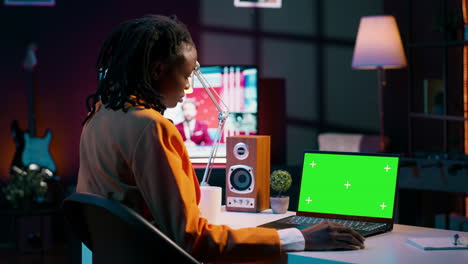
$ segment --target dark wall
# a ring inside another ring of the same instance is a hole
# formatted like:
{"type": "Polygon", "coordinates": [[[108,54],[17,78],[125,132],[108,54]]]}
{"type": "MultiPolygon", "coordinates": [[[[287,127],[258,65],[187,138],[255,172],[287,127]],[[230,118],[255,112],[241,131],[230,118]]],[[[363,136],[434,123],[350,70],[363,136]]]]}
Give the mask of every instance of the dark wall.
{"type": "Polygon", "coordinates": [[[35,102],[37,136],[43,136],[46,128],[50,128],[53,133],[50,150],[57,167],[57,173],[66,181],[75,181],[78,168],[79,139],[81,130],[81,122],[86,115],[85,98],[96,88],[95,62],[101,45],[106,37],[122,21],[152,13],[171,15],[175,14],[186,23],[193,35],[194,41],[198,43],[198,12],[199,1],[174,1],[152,0],[127,1],[123,0],[79,1],[66,1],[58,0],[55,7],[14,7],[0,6],[0,83],[2,106],[0,117],[0,179],[5,179],[15,152],[15,145],[9,130],[12,120],[19,120],[21,128],[28,129],[28,119],[27,88],[29,84],[30,73],[23,70],[22,65],[28,43],[34,42],[38,45],[37,56],[35,102]]]}
{"type": "MultiPolygon", "coordinates": [[[[390,152],[401,153],[407,153],[408,147],[408,143],[407,139],[408,135],[408,123],[407,121],[409,109],[408,86],[408,67],[401,69],[395,69],[386,71],[387,75],[387,87],[383,93],[384,103],[384,107],[385,117],[384,115],[385,131],[386,135],[391,138],[390,152]]],[[[408,54],[408,49],[406,45],[408,41],[408,23],[407,19],[408,15],[408,3],[405,1],[383,1],[384,5],[384,13],[386,14],[395,16],[397,21],[406,54],[408,54]]]]}

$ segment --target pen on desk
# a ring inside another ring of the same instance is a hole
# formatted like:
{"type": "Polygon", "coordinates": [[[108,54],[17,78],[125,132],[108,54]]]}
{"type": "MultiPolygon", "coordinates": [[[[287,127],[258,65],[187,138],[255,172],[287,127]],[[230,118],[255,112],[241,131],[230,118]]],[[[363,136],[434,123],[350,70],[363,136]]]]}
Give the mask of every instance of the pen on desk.
{"type": "Polygon", "coordinates": [[[456,245],[458,245],[459,235],[457,234],[454,235],[454,240],[453,244],[456,245]]]}

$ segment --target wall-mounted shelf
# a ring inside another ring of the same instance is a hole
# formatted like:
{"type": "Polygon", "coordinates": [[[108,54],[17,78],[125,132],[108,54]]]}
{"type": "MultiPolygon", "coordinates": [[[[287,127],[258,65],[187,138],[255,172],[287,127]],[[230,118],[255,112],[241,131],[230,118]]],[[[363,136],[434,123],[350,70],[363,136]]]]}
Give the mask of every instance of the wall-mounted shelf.
{"type": "Polygon", "coordinates": [[[430,114],[416,113],[413,112],[409,113],[409,118],[431,119],[439,120],[456,121],[468,121],[468,118],[461,117],[457,116],[444,115],[430,114]]]}
{"type": "Polygon", "coordinates": [[[468,192],[468,161],[464,160],[442,160],[423,158],[402,158],[399,179],[399,188],[426,190],[452,192],[468,192]]]}
{"type": "Polygon", "coordinates": [[[454,40],[452,41],[433,41],[421,42],[417,42],[411,43],[407,45],[410,48],[417,48],[432,47],[436,48],[451,47],[458,47],[468,45],[468,41],[458,40],[454,40]]]}

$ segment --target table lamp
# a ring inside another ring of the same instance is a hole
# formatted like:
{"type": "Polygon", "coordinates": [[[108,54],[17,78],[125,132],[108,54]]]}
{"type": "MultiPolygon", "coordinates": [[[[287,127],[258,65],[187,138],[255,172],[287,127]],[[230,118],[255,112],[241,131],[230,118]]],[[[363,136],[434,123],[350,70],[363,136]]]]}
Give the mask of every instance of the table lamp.
{"type": "Polygon", "coordinates": [[[389,15],[381,15],[377,16],[365,16],[361,18],[353,54],[352,69],[377,69],[378,73],[379,97],[380,143],[380,148],[383,153],[386,147],[384,133],[383,93],[386,85],[385,74],[385,69],[391,69],[402,68],[406,66],[407,62],[403,48],[399,30],[395,18],[389,15]]]}
{"type": "Polygon", "coordinates": [[[229,110],[225,103],[224,103],[219,95],[213,87],[209,83],[203,75],[200,70],[200,65],[197,60],[196,67],[192,74],[190,82],[190,88],[186,92],[186,94],[193,92],[193,84],[195,77],[199,80],[205,91],[218,110],[218,125],[214,141],[202,180],[200,184],[202,186],[209,186],[208,182],[211,174],[212,166],[214,163],[214,161],[221,138],[222,132],[224,128],[225,122],[229,114],[229,110]]]}

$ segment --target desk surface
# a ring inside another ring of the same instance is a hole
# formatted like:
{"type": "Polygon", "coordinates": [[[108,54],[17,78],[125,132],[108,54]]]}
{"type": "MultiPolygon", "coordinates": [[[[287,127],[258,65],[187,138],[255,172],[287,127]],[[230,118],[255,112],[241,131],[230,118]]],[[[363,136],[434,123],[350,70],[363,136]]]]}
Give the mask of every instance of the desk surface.
{"type": "MultiPolygon", "coordinates": [[[[313,251],[288,253],[288,263],[312,263],[380,263],[384,264],[397,263],[435,264],[444,263],[455,263],[457,264],[468,263],[468,250],[441,250],[425,251],[409,244],[405,241],[409,237],[429,237],[452,236],[456,233],[468,237],[468,232],[460,232],[448,230],[402,225],[395,224],[393,232],[378,235],[367,238],[365,242],[366,249],[351,251],[313,251]]],[[[225,224],[233,228],[252,227],[277,219],[282,218],[295,212],[289,212],[286,214],[274,214],[269,210],[259,213],[227,212],[224,207],[219,220],[219,224],[225,224]]]]}

